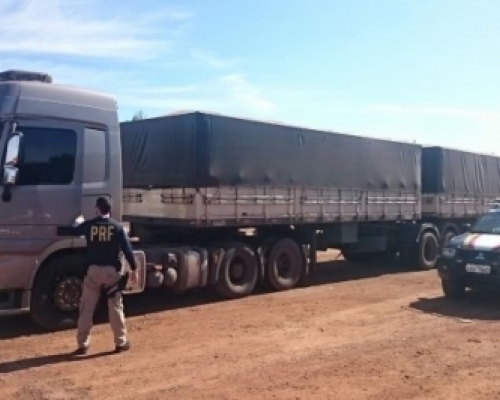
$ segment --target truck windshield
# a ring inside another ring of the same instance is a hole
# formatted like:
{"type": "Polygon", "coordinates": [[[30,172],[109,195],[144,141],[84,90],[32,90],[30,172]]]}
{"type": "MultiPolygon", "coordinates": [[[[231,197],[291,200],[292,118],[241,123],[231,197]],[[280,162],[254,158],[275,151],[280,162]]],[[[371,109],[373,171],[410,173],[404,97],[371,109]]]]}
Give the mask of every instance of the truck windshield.
{"type": "Polygon", "coordinates": [[[489,214],[483,216],[472,226],[471,233],[499,234],[500,234],[500,212],[497,212],[489,214]]]}

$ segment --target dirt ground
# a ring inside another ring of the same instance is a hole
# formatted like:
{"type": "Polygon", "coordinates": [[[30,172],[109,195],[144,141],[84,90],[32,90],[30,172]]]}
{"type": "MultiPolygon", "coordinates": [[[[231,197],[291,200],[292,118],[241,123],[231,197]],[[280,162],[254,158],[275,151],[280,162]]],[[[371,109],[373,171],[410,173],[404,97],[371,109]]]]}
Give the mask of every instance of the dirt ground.
{"type": "Polygon", "coordinates": [[[391,267],[355,266],[342,262],[327,262],[334,254],[323,253],[320,267],[311,286],[282,293],[259,294],[242,300],[217,302],[204,293],[173,297],[168,295],[127,298],[126,305],[132,350],[119,355],[109,354],[113,347],[111,332],[105,320],[93,329],[91,353],[85,358],[74,360],[66,355],[75,348],[75,334],[73,330],[49,334],[39,333],[25,316],[0,320],[0,399],[327,399],[500,399],[500,315],[498,295],[470,293],[465,300],[455,303],[443,299],[436,271],[410,272],[391,267]]]}

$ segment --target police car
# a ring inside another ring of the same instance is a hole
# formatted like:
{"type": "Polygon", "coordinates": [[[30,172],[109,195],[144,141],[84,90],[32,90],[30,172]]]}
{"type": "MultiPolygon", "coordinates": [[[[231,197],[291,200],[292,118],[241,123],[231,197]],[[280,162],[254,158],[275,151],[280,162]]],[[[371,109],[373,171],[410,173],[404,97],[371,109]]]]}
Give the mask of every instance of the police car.
{"type": "Polygon", "coordinates": [[[495,204],[492,209],[477,219],[473,225],[465,228],[463,233],[452,238],[443,248],[440,255],[437,267],[445,296],[449,298],[459,298],[464,295],[466,288],[490,286],[500,287],[500,204],[495,204]]]}

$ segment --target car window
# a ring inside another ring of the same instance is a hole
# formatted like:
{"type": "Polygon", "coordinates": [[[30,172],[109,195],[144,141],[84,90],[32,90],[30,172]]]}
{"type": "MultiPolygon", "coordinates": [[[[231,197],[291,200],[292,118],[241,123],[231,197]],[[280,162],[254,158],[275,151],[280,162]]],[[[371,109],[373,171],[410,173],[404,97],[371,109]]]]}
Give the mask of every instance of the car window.
{"type": "Polygon", "coordinates": [[[474,225],[471,230],[471,232],[476,233],[485,233],[500,234],[500,213],[495,212],[495,213],[488,214],[481,217],[474,225]]]}

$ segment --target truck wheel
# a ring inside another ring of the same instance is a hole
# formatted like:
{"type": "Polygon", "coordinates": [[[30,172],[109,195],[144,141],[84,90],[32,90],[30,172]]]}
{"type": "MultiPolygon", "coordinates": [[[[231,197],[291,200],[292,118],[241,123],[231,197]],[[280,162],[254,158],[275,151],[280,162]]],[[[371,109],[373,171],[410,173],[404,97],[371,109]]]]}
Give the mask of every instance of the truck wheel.
{"type": "Polygon", "coordinates": [[[280,239],[272,238],[268,238],[259,245],[256,253],[259,259],[259,278],[257,282],[257,286],[261,289],[265,291],[272,289],[265,273],[266,267],[266,261],[268,257],[271,250],[278,241],[280,239]]]}
{"type": "Polygon", "coordinates": [[[225,252],[218,275],[218,279],[215,288],[219,294],[227,298],[235,298],[244,297],[250,295],[255,288],[259,274],[258,263],[257,259],[252,249],[246,245],[241,243],[237,243],[226,247],[225,252]]]}
{"type": "Polygon", "coordinates": [[[283,239],[278,241],[271,251],[267,260],[266,271],[267,280],[275,290],[287,290],[296,286],[302,276],[303,270],[305,267],[305,261],[299,245],[293,240],[289,239],[283,239]]]}
{"type": "Polygon", "coordinates": [[[457,235],[457,234],[453,229],[449,229],[444,233],[443,238],[442,244],[444,245],[448,244],[448,243],[453,237],[457,235]]]}
{"type": "Polygon", "coordinates": [[[74,328],[77,323],[83,281],[85,274],[85,266],[83,257],[77,255],[65,254],[53,259],[39,272],[35,280],[32,291],[30,308],[31,310],[31,318],[40,326],[46,330],[53,331],[68,328],[74,328]]]}
{"type": "Polygon", "coordinates": [[[423,270],[429,270],[435,268],[438,259],[439,251],[439,243],[437,238],[435,234],[431,232],[424,232],[420,239],[419,243],[417,243],[417,257],[418,267],[423,270]]]}
{"type": "Polygon", "coordinates": [[[465,291],[465,285],[458,280],[453,278],[447,279],[441,279],[442,287],[444,293],[446,298],[453,299],[459,299],[464,297],[465,291]]]}

